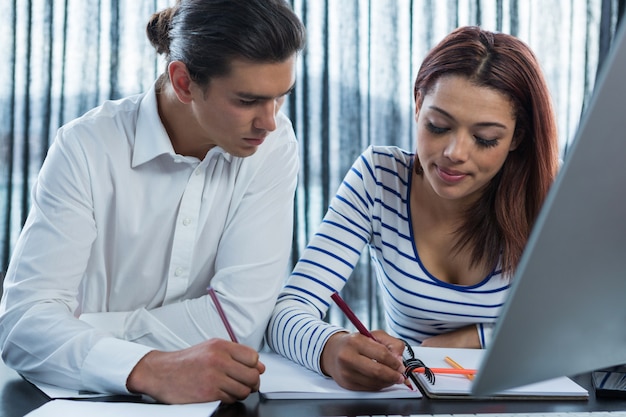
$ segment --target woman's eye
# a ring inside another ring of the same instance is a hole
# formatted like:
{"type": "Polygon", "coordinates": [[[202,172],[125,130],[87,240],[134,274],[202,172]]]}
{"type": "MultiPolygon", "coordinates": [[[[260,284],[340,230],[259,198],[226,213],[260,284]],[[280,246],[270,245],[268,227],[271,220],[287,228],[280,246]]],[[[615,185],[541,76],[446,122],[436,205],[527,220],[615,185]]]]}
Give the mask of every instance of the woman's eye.
{"type": "MultiPolygon", "coordinates": [[[[478,146],[485,148],[489,148],[497,146],[498,142],[498,139],[486,139],[480,136],[474,135],[474,139],[478,146]]],[[[427,122],[426,125],[427,130],[433,134],[439,135],[444,134],[450,130],[450,128],[437,126],[431,122],[427,122]]]]}
{"type": "Polygon", "coordinates": [[[474,136],[476,141],[479,146],[487,148],[494,147],[498,144],[498,140],[494,139],[490,140],[482,138],[478,136],[474,136]]]}
{"type": "Polygon", "coordinates": [[[429,121],[426,125],[427,128],[431,133],[436,134],[441,134],[445,133],[448,129],[446,128],[437,126],[430,122],[429,121]]]}

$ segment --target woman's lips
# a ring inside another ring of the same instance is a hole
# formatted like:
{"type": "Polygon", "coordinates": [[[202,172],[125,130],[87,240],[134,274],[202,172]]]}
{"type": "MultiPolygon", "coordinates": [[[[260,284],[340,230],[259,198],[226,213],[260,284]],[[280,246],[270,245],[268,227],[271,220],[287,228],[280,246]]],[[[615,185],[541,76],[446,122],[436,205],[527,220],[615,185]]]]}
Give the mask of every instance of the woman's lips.
{"type": "Polygon", "coordinates": [[[437,167],[437,172],[440,178],[444,181],[448,183],[456,183],[464,179],[467,175],[467,174],[459,171],[438,166],[437,167]]]}

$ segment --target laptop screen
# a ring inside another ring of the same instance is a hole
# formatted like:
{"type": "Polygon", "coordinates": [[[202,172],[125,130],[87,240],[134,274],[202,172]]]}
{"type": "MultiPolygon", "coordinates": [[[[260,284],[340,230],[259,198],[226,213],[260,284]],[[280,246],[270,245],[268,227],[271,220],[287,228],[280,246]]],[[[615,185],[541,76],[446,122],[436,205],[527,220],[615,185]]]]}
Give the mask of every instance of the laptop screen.
{"type": "Polygon", "coordinates": [[[626,363],[626,24],[619,27],[611,51],[600,72],[590,103],[582,118],[574,140],[537,220],[513,280],[511,290],[495,328],[493,341],[487,350],[473,385],[473,395],[483,395],[560,376],[569,376],[609,366],[626,363]]]}

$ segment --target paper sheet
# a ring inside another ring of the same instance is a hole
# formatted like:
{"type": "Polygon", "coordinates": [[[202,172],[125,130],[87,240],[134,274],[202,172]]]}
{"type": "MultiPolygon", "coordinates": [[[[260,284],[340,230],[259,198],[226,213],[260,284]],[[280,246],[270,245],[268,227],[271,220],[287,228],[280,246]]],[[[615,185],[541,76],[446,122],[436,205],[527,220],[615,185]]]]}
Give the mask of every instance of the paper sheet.
{"type": "Polygon", "coordinates": [[[48,398],[53,399],[83,399],[92,398],[109,397],[113,395],[109,393],[102,393],[86,392],[74,390],[46,384],[38,382],[34,382],[27,379],[25,379],[35,386],[45,394],[48,398]]]}
{"type": "Polygon", "coordinates": [[[57,399],[47,403],[26,415],[28,417],[83,417],[87,416],[92,417],[108,417],[112,416],[121,417],[169,417],[173,416],[198,417],[208,417],[216,410],[220,403],[219,401],[206,403],[179,405],[146,404],[140,403],[102,402],[67,400],[57,399]]]}
{"type": "Polygon", "coordinates": [[[407,398],[417,399],[423,397],[417,388],[412,392],[406,385],[398,384],[379,391],[372,392],[352,391],[342,388],[333,380],[318,374],[275,353],[262,352],[259,359],[266,365],[266,371],[261,377],[260,395],[267,399],[374,399],[407,398]]]}

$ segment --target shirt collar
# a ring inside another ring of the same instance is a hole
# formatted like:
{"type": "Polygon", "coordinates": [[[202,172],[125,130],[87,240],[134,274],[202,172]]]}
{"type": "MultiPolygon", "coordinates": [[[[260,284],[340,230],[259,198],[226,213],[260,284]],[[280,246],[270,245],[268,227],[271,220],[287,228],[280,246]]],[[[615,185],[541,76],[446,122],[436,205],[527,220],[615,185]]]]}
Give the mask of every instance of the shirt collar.
{"type": "MultiPolygon", "coordinates": [[[[158,106],[156,96],[156,82],[151,87],[145,94],[140,103],[135,134],[135,141],[132,160],[132,166],[136,167],[152,160],[161,155],[169,154],[172,158],[176,159],[185,158],[184,156],[176,154],[174,150],[170,139],[158,113],[158,106]]],[[[220,154],[228,162],[232,161],[232,156],[219,147],[213,147],[207,154],[206,160],[220,154]]]]}
{"type": "Polygon", "coordinates": [[[135,141],[132,160],[132,166],[136,167],[145,163],[163,154],[175,155],[171,142],[158,114],[156,95],[155,82],[143,97],[140,103],[135,133],[135,141]]]}

